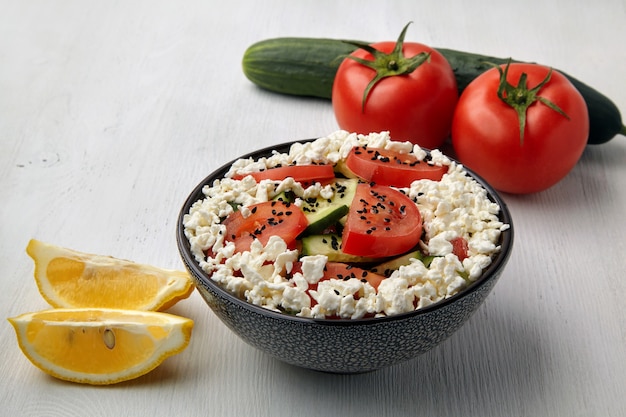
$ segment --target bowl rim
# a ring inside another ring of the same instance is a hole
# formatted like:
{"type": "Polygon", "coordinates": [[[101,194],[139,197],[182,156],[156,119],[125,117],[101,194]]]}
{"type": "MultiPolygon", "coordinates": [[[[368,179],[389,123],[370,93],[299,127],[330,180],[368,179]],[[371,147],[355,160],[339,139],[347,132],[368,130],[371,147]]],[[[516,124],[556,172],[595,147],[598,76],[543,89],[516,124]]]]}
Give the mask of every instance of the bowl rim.
{"type": "MultiPolygon", "coordinates": [[[[199,280],[203,284],[222,297],[243,308],[264,316],[268,316],[280,320],[320,325],[339,326],[371,325],[406,319],[427,314],[445,307],[472,294],[492,279],[497,277],[508,261],[513,248],[514,227],[510,213],[506,204],[497,191],[475,172],[461,164],[457,160],[446,155],[450,160],[462,166],[464,170],[486,190],[489,199],[500,206],[500,220],[510,227],[501,233],[501,250],[495,256],[491,264],[486,268],[478,279],[459,292],[449,297],[422,308],[408,312],[388,316],[353,319],[326,319],[302,317],[268,309],[248,302],[234,295],[214,281],[210,277],[200,266],[191,252],[190,243],[185,234],[184,219],[193,204],[206,197],[202,191],[206,185],[212,184],[214,180],[223,178],[235,161],[242,159],[266,157],[276,153],[288,152],[291,146],[296,143],[312,142],[320,138],[309,138],[280,143],[249,152],[224,164],[203,179],[192,191],[188,196],[179,212],[176,229],[177,246],[182,260],[195,280],[199,280]]],[[[429,149],[421,148],[429,153],[429,149]]]]}

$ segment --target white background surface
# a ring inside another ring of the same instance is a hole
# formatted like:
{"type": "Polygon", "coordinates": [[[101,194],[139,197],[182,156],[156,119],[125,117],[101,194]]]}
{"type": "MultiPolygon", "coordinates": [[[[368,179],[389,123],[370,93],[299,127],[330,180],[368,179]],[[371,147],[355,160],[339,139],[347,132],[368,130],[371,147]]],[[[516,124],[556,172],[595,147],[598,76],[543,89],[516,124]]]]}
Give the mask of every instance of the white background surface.
{"type": "MultiPolygon", "coordinates": [[[[499,2],[407,1],[164,1],[0,0],[0,317],[47,308],[33,281],[33,264],[23,250],[31,237],[87,252],[111,255],[168,268],[182,268],[174,233],[179,208],[192,188],[215,168],[247,151],[289,140],[321,136],[337,129],[329,101],[287,97],[261,91],[246,80],[239,65],[245,48],[258,40],[278,36],[331,37],[371,40],[395,40],[403,25],[412,20],[406,39],[437,46],[536,61],[562,69],[602,91],[626,112],[626,4],[625,0],[499,2]]],[[[621,136],[602,146],[588,147],[576,169],[557,186],[533,196],[504,196],[514,218],[517,239],[509,267],[484,305],[462,329],[437,348],[415,360],[382,371],[352,376],[328,375],[287,366],[244,344],[213,315],[196,293],[170,311],[195,319],[195,330],[189,347],[148,375],[127,383],[99,388],[58,381],[37,370],[19,351],[13,330],[6,320],[0,327],[0,416],[299,416],[310,415],[399,416],[420,415],[481,416],[626,416],[626,332],[625,273],[626,138],[621,136]]]]}

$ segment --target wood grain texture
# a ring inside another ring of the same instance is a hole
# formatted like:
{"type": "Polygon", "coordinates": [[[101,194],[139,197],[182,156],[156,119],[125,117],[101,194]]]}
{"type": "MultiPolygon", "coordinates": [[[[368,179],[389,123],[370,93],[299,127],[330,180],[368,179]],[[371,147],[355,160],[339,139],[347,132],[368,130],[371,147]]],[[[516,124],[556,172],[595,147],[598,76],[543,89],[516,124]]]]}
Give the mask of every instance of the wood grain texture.
{"type": "MultiPolygon", "coordinates": [[[[406,38],[438,46],[538,61],[564,70],[608,94],[621,109],[626,109],[625,69],[626,7],[621,0],[532,2],[494,1],[480,7],[469,1],[372,1],[288,1],[170,2],[159,0],[93,2],[74,0],[0,0],[0,309],[4,318],[47,307],[35,288],[31,262],[23,250],[31,237],[89,252],[112,255],[169,268],[182,268],[175,242],[175,226],[179,208],[192,188],[214,169],[244,152],[290,140],[324,135],[337,129],[330,104],[326,101],[278,96],[251,86],[240,69],[244,48],[261,39],[282,36],[335,37],[393,41],[405,23],[413,21],[406,38]]],[[[294,368],[270,358],[243,343],[212,314],[196,293],[171,311],[194,319],[196,324],[190,347],[144,377],[104,389],[59,382],[34,368],[19,351],[11,325],[0,326],[0,405],[2,416],[274,416],[343,415],[389,417],[421,415],[472,416],[626,416],[626,279],[625,212],[626,202],[626,138],[620,136],[604,146],[589,147],[571,174],[549,191],[529,196],[504,196],[517,226],[515,248],[509,266],[492,294],[466,326],[439,347],[413,361],[381,371],[353,376],[330,375],[294,368]]]]}

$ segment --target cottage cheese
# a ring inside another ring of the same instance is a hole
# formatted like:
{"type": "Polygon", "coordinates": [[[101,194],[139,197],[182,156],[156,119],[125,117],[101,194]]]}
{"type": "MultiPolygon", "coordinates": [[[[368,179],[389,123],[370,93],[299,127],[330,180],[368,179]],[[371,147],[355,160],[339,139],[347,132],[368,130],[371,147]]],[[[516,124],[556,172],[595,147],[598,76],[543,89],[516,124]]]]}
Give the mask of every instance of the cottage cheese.
{"type": "Polygon", "coordinates": [[[234,243],[224,241],[224,227],[220,221],[233,212],[232,203],[241,205],[244,216],[249,205],[269,200],[286,190],[291,190],[301,199],[320,196],[332,197],[332,189],[317,184],[306,188],[290,179],[282,181],[261,180],[258,184],[250,175],[238,181],[233,179],[234,174],[244,174],[280,165],[321,163],[334,164],[345,158],[353,146],[364,145],[414,153],[421,160],[428,154],[418,146],[407,142],[392,141],[386,132],[362,135],[339,131],[324,138],[292,145],[288,153],[277,153],[258,159],[238,159],[223,178],[203,187],[205,198],[194,203],[184,218],[184,228],[194,256],[200,267],[225,289],[253,304],[272,310],[288,312],[303,317],[324,318],[330,316],[355,319],[370,316],[394,315],[422,308],[452,296],[480,277],[484,269],[490,265],[493,255],[500,250],[498,243],[501,232],[509,227],[498,219],[499,206],[487,198],[486,190],[465,173],[464,169],[437,150],[431,152],[432,163],[448,166],[448,171],[440,181],[418,180],[403,190],[418,206],[424,221],[425,239],[421,243],[425,252],[435,257],[428,268],[418,259],[413,259],[410,265],[402,266],[380,284],[377,291],[369,284],[356,279],[343,280],[333,279],[320,281],[326,261],[326,256],[300,256],[297,250],[289,250],[281,238],[273,236],[265,246],[254,240],[249,252],[235,253],[234,243]],[[453,252],[451,240],[462,236],[469,242],[469,256],[461,262],[453,252]],[[295,261],[302,262],[301,272],[291,273],[295,261]],[[308,291],[309,285],[317,283],[317,290],[308,291]],[[316,302],[312,307],[310,295],[316,302]]]}

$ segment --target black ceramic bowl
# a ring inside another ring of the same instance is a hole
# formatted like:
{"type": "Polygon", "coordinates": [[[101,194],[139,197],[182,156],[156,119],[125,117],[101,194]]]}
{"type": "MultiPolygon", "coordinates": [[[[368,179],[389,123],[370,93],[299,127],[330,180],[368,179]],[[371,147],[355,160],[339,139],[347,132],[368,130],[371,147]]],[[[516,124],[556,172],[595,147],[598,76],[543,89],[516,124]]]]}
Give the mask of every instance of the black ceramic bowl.
{"type": "MultiPolygon", "coordinates": [[[[181,209],[177,225],[177,238],[179,251],[186,266],[194,279],[199,293],[216,315],[234,332],[247,343],[286,363],[314,370],[336,373],[357,373],[375,370],[408,360],[426,352],[439,344],[461,327],[483,302],[499,278],[509,258],[513,244],[513,226],[509,211],[494,189],[474,173],[467,169],[470,175],[487,190],[490,198],[501,207],[500,220],[512,226],[501,234],[501,250],[478,280],[454,296],[419,310],[394,316],[351,320],[331,320],[302,318],[268,310],[240,299],[220,287],[200,268],[190,250],[189,242],[184,233],[183,218],[193,203],[205,197],[202,191],[203,186],[223,177],[234,161],[230,161],[204,179],[191,193],[181,209]]],[[[281,145],[265,148],[242,156],[242,158],[270,156],[273,151],[287,152],[293,141],[281,145]]]]}

